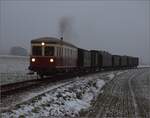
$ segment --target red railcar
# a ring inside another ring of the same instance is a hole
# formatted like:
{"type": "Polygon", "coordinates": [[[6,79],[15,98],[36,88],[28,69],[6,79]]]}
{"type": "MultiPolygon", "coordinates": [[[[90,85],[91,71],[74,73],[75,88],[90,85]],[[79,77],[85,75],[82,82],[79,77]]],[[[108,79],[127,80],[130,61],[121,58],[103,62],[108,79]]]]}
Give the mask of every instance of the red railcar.
{"type": "Polygon", "coordinates": [[[30,64],[29,69],[35,72],[41,76],[46,75],[50,75],[50,74],[62,71],[69,71],[75,69],[77,64],[77,47],[60,39],[51,37],[43,37],[37,39],[31,40],[31,49],[30,64]]]}

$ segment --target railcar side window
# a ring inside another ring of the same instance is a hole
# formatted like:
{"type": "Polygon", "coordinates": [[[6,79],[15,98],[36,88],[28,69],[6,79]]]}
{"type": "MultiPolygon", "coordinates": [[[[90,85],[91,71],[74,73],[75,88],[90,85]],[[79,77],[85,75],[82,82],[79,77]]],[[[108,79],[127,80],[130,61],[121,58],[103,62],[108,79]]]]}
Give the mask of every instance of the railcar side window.
{"type": "Polygon", "coordinates": [[[63,51],[61,47],[60,50],[61,48],[60,52],[61,50],[61,57],[63,55],[63,53],[62,55],[63,51]]]}
{"type": "Polygon", "coordinates": [[[42,47],[40,46],[33,46],[32,49],[32,55],[35,56],[41,56],[42,54],[42,47]]]}
{"type": "Polygon", "coordinates": [[[60,47],[59,50],[59,56],[61,56],[60,53],[60,47]]]}
{"type": "Polygon", "coordinates": [[[45,56],[54,56],[54,47],[47,46],[46,48],[45,46],[45,56]]]}
{"type": "Polygon", "coordinates": [[[59,56],[59,51],[58,53],[59,49],[57,46],[56,50],[57,48],[57,56],[59,56]]]}

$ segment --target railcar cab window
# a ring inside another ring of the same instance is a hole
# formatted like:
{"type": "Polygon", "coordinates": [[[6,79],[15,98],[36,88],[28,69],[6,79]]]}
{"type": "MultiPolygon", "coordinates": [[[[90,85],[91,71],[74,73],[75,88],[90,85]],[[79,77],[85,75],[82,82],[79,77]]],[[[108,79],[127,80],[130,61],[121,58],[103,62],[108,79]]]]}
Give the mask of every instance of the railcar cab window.
{"type": "Polygon", "coordinates": [[[45,49],[45,56],[54,56],[54,47],[48,46],[46,46],[45,49]]]}
{"type": "Polygon", "coordinates": [[[35,56],[41,56],[42,54],[42,47],[40,46],[32,46],[32,55],[35,56]]]}

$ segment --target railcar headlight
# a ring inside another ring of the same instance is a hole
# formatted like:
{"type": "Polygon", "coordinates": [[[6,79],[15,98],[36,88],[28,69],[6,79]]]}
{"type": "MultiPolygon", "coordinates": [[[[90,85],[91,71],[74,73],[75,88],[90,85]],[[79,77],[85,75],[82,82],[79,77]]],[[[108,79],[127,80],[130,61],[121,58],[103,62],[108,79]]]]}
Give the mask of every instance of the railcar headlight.
{"type": "Polygon", "coordinates": [[[35,62],[35,58],[32,58],[31,61],[34,62],[35,62]]]}
{"type": "Polygon", "coordinates": [[[50,62],[54,62],[54,58],[53,60],[51,57],[50,62]]]}
{"type": "Polygon", "coordinates": [[[40,44],[43,46],[46,44],[43,42],[40,44]]]}

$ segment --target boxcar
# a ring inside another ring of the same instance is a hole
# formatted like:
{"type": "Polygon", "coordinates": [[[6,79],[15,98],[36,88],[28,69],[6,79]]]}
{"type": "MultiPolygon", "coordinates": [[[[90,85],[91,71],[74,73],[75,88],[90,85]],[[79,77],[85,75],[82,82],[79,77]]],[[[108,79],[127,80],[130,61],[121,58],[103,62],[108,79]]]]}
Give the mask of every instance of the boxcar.
{"type": "Polygon", "coordinates": [[[133,67],[137,67],[139,63],[138,57],[135,57],[127,56],[127,61],[128,65],[127,63],[128,67],[133,68],[133,67]]]}
{"type": "Polygon", "coordinates": [[[120,66],[121,67],[127,67],[128,65],[127,60],[127,56],[121,56],[120,59],[121,57],[120,66]]]}
{"type": "Polygon", "coordinates": [[[110,53],[103,51],[99,51],[100,60],[100,64],[101,68],[111,68],[112,66],[112,55],[110,53]]]}
{"type": "Polygon", "coordinates": [[[100,68],[100,58],[99,51],[95,50],[91,50],[91,70],[96,71],[94,70],[99,70],[100,68]]]}
{"type": "Polygon", "coordinates": [[[129,67],[133,67],[133,57],[129,56],[127,56],[127,66],[129,67]]]}
{"type": "Polygon", "coordinates": [[[139,58],[137,57],[133,57],[133,67],[137,67],[139,64],[139,58]]]}
{"type": "Polygon", "coordinates": [[[112,66],[115,70],[116,69],[120,67],[120,63],[121,59],[119,55],[112,55],[112,66]]]}
{"type": "Polygon", "coordinates": [[[78,69],[83,70],[89,70],[91,66],[91,55],[90,51],[79,48],[78,49],[78,56],[77,65],[78,69]]]}

